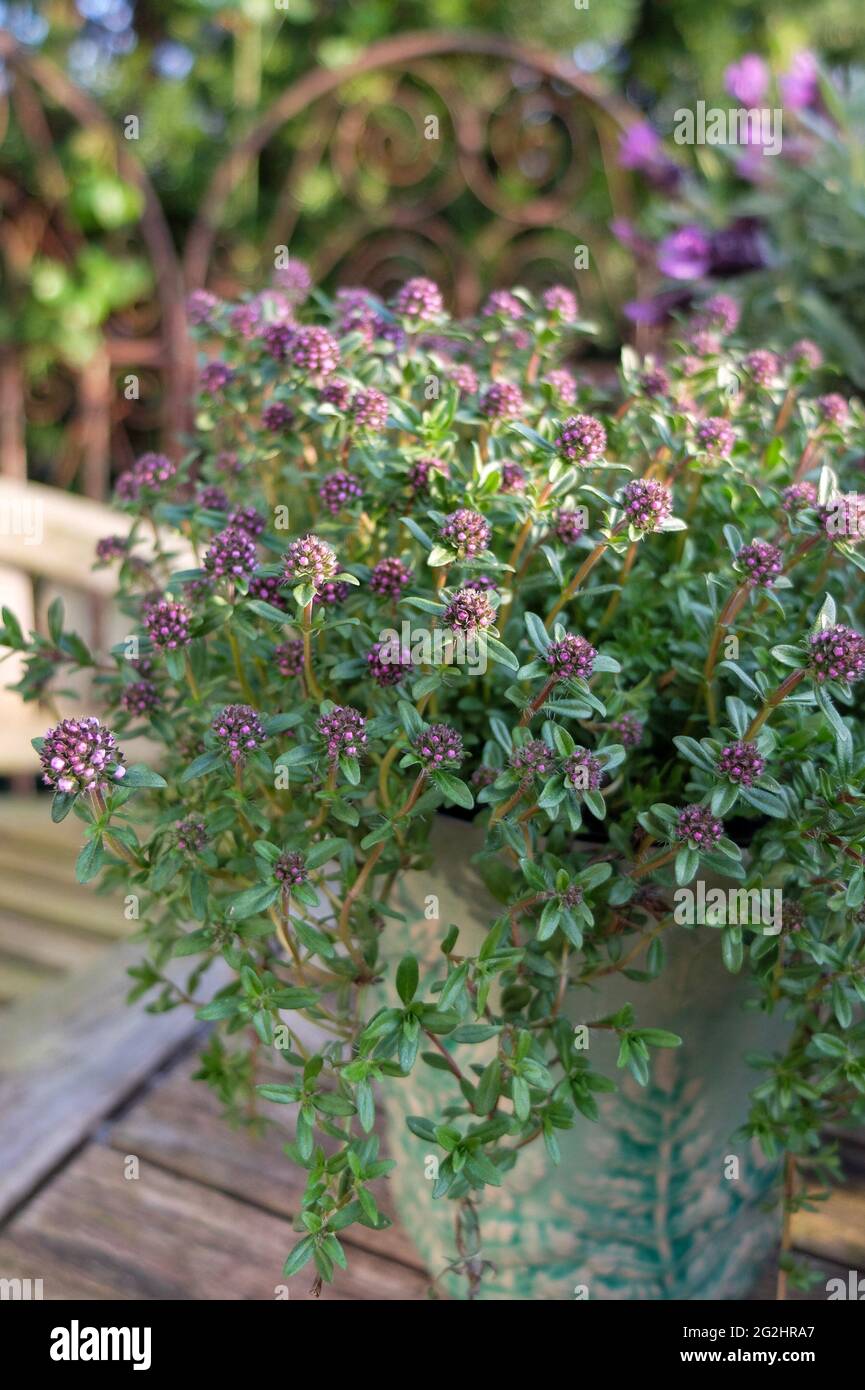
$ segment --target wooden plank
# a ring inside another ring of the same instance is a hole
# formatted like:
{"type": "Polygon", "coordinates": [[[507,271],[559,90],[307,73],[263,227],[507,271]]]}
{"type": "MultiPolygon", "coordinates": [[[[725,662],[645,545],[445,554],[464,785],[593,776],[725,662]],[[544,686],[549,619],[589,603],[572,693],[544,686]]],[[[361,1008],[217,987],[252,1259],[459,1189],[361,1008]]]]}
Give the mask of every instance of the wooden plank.
{"type": "MultiPolygon", "coordinates": [[[[220,1101],[204,1083],[191,1080],[197,1064],[185,1060],[113,1125],[107,1141],[124,1153],[137,1155],[168,1170],[293,1220],[300,1207],[306,1175],[292,1164],[281,1147],[293,1136],[294,1107],[261,1104],[260,1113],[273,1122],[263,1138],[254,1138],[248,1131],[231,1129],[222,1117],[220,1101]]],[[[421,1260],[404,1230],[397,1224],[385,1231],[376,1232],[359,1225],[351,1228],[350,1239],[371,1252],[421,1270],[421,1260]]],[[[380,1208],[392,1221],[396,1219],[386,1179],[371,1185],[380,1208]]]]}
{"type": "Polygon", "coordinates": [[[865,1184],[857,1182],[833,1190],[827,1201],[818,1205],[816,1210],[796,1213],[792,1222],[793,1244],[797,1249],[844,1265],[848,1268],[865,1269],[865,1184]]]}
{"type": "Polygon", "coordinates": [[[57,972],[48,971],[38,966],[0,951],[0,1003],[7,1004],[18,999],[31,995],[57,979],[57,972]]]}
{"type": "Polygon", "coordinates": [[[31,920],[27,921],[0,912],[0,952],[5,955],[65,973],[89,968],[106,949],[105,939],[95,935],[59,929],[53,925],[31,920]]]}
{"type": "MultiPolygon", "coordinates": [[[[124,1001],[130,984],[125,969],[141,958],[141,947],[126,945],[110,949],[88,974],[39,990],[34,996],[4,1011],[0,1019],[0,1188],[0,1218],[25,1197],[62,1160],[90,1134],[96,1125],[198,1027],[190,1009],[182,1008],[160,1015],[147,1014],[141,1002],[129,1008],[124,1001]]],[[[209,973],[211,990],[224,980],[226,969],[220,966],[209,973]]]]}
{"type": "MultiPolygon", "coordinates": [[[[137,1180],[124,1177],[124,1157],[119,1151],[93,1143],[80,1153],[20,1214],[0,1241],[0,1265],[5,1277],[43,1278],[45,1299],[274,1300],[285,1286],[292,1301],[309,1299],[314,1272],[311,1264],[286,1283],[280,1274],[286,1254],[299,1237],[287,1220],[142,1161],[137,1180]]],[[[413,1301],[425,1297],[426,1277],[414,1270],[347,1245],[348,1267],[322,1295],[323,1300],[413,1301]]]]}
{"type": "Polygon", "coordinates": [[[101,897],[89,889],[76,885],[71,881],[65,885],[27,878],[17,878],[6,873],[0,880],[0,909],[22,918],[49,921],[56,925],[97,933],[111,941],[130,933],[137,925],[124,917],[122,900],[118,897],[101,897]]]}

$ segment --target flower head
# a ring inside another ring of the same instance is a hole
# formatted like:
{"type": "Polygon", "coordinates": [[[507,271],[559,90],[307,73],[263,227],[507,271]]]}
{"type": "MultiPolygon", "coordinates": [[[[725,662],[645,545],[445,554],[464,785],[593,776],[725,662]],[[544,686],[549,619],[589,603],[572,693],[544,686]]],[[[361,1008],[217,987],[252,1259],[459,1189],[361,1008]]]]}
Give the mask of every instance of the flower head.
{"type": "Polygon", "coordinates": [[[288,611],[288,600],[286,595],[283,591],[282,583],[279,576],[266,574],[255,574],[250,579],[247,592],[249,598],[265,602],[278,609],[284,611],[288,611]]]}
{"type": "Polygon", "coordinates": [[[158,707],[160,702],[159,692],[156,686],[151,680],[143,679],[124,686],[121,696],[121,704],[124,710],[133,715],[144,717],[158,707]]]}
{"type": "Polygon", "coordinates": [[[522,784],[527,785],[535,779],[543,779],[551,776],[555,768],[555,758],[546,743],[538,739],[532,739],[520,747],[515,748],[510,756],[509,763],[512,769],[522,774],[522,784]]]}
{"type": "Polygon", "coordinates": [[[607,443],[606,430],[599,420],[589,415],[579,415],[567,418],[561,425],[559,434],[555,442],[560,455],[569,462],[577,461],[583,464],[589,464],[602,457],[605,451],[607,443]]]}
{"type": "Polygon", "coordinates": [[[322,402],[332,405],[339,410],[345,410],[348,405],[351,394],[351,388],[348,382],[341,378],[332,377],[321,388],[319,395],[322,402]]]}
{"type": "Polygon", "coordinates": [[[274,877],[286,888],[304,883],[309,878],[305,856],[300,851],[290,851],[282,853],[274,865],[274,877]]]}
{"type": "Polygon", "coordinates": [[[471,635],[494,625],[496,613],[487,592],[467,587],[461,589],[449,600],[442,615],[442,623],[453,631],[471,635]]]}
{"type": "Polygon", "coordinates": [[[291,542],[284,558],[284,581],[293,584],[303,580],[310,580],[317,589],[336,574],[338,567],[337,555],[328,544],[313,534],[309,534],[304,537],[291,542]]]}
{"type": "Polygon", "coordinates": [[[768,67],[762,57],[754,53],[746,53],[738,61],[731,64],[725,69],[724,78],[726,90],[741,106],[748,108],[756,108],[762,104],[769,88],[770,76],[768,67]]]}
{"type": "Polygon", "coordinates": [[[841,427],[848,422],[849,416],[849,406],[844,397],[837,393],[828,393],[818,398],[817,405],[822,421],[841,427]]]}
{"type": "Polygon", "coordinates": [[[623,491],[621,504],[629,524],[639,531],[645,533],[657,531],[672,512],[673,500],[671,490],[659,481],[651,479],[635,479],[626,485],[623,491]]]}
{"type": "Polygon", "coordinates": [[[739,740],[723,747],[716,763],[716,773],[734,784],[749,787],[761,776],[765,768],[765,761],[753,742],[739,740]]]}
{"type": "Polygon", "coordinates": [[[477,393],[479,384],[477,376],[470,364],[462,363],[457,363],[450,369],[449,378],[457,388],[461,396],[473,395],[477,393]]]}
{"type": "Polygon", "coordinates": [[[205,849],[208,843],[208,837],[204,821],[200,816],[190,816],[174,822],[174,841],[177,848],[188,855],[198,854],[205,849]]]}
{"type": "Polygon", "coordinates": [[[491,419],[511,419],[520,417],[524,410],[524,401],[520,387],[513,383],[499,380],[490,384],[481,397],[479,408],[482,414],[491,419]]]}
{"type": "Polygon", "coordinates": [[[63,794],[74,795],[84,791],[103,791],[113,782],[121,781],[126,772],[124,755],[117,746],[115,735],[91,715],[77,719],[65,719],[46,733],[39,755],[43,770],[43,782],[63,794]]]}
{"type": "Polygon", "coordinates": [[[500,490],[504,495],[525,492],[527,481],[525,472],[520,465],[510,461],[504,461],[501,467],[501,486],[500,490]]]}
{"type": "Polygon", "coordinates": [[[758,539],[743,546],[737,553],[736,562],[744,571],[749,585],[753,587],[760,586],[771,587],[776,579],[783,571],[783,554],[779,548],[763,540],[758,539]]]}
{"type": "Polygon", "coordinates": [[[290,358],[295,367],[314,382],[320,382],[336,370],[340,361],[340,350],[338,342],[328,330],[318,324],[297,329],[290,342],[290,358]]]}
{"type": "Polygon", "coordinates": [[[770,386],[780,373],[781,364],[777,355],[773,352],[763,349],[758,349],[746,355],[744,362],[745,368],[755,383],[760,386],[770,386]]]}
{"type": "Polygon", "coordinates": [[[562,639],[551,643],[546,652],[546,661],[553,670],[555,679],[578,679],[588,680],[592,674],[595,660],[598,654],[596,649],[582,636],[567,633],[562,639]]]}
{"type": "Polygon", "coordinates": [[[460,558],[473,558],[488,548],[491,537],[491,529],[489,524],[479,512],[469,509],[459,509],[447,516],[439,531],[439,537],[441,541],[455,551],[460,558]]]}
{"type": "Polygon", "coordinates": [[[697,329],[706,329],[720,333],[725,336],[735,331],[740,320],[741,310],[739,304],[729,296],[720,293],[706,299],[693,319],[693,326],[697,329]]]}
{"type": "Polygon", "coordinates": [[[655,366],[642,373],[639,384],[644,394],[650,397],[666,396],[670,393],[671,383],[669,375],[663,367],[655,366]]]}
{"type": "Polygon", "coordinates": [[[736,442],[735,432],[731,424],[723,417],[708,417],[697,427],[697,440],[706,452],[714,457],[722,459],[728,458],[736,442]]]}
{"type": "Polygon", "coordinates": [[[118,477],[115,490],[118,501],[133,501],[138,499],[142,493],[160,493],[176,474],[176,466],[167,456],[149,451],[137,458],[131,468],[118,477]]]}
{"type": "Polygon", "coordinates": [[[823,363],[823,352],[817,344],[809,339],[799,339],[790,347],[785,355],[788,363],[811,370],[817,370],[823,363]]]}
{"type": "Polygon", "coordinates": [[[196,495],[196,502],[202,509],[219,513],[227,513],[232,505],[224,489],[217,484],[207,484],[200,489],[196,495]]]}
{"type": "Polygon", "coordinates": [[[241,531],[253,539],[263,534],[266,527],[266,520],[256,508],[251,506],[237,509],[230,512],[227,519],[228,526],[241,531]]]}
{"type": "Polygon", "coordinates": [[[619,740],[624,747],[636,747],[641,743],[644,732],[644,725],[638,717],[630,712],[625,712],[610,722],[609,729],[619,740]]]}
{"type": "Polygon", "coordinates": [[[208,291],[201,289],[193,291],[186,299],[186,311],[190,324],[197,326],[209,323],[220,302],[216,296],[208,291]]]}
{"type": "Polygon", "coordinates": [[[688,844],[692,849],[710,850],[716,847],[724,833],[724,822],[713,815],[709,807],[696,804],[692,804],[685,807],[679,812],[673,837],[676,841],[688,844]]]}
{"type": "Polygon", "coordinates": [[[230,526],[215,535],[204,557],[204,569],[215,579],[227,578],[233,580],[251,575],[258,563],[256,548],[253,540],[245,530],[230,526]]]}
{"type": "Polygon", "coordinates": [[[286,678],[294,677],[300,674],[304,666],[304,644],[302,638],[294,638],[274,648],[273,654],[279,674],[286,678]]]}
{"type": "Polygon", "coordinates": [[[819,684],[831,680],[853,684],[865,677],[865,638],[853,629],[837,624],[813,633],[809,640],[809,667],[814,678],[819,684]]]}
{"type": "Polygon", "coordinates": [[[525,307],[509,290],[496,290],[491,293],[485,302],[481,310],[481,317],[497,317],[504,320],[517,321],[525,315],[525,307]]]}
{"type": "Polygon", "coordinates": [[[415,669],[410,652],[405,647],[395,647],[393,643],[376,642],[367,654],[367,669],[372,679],[381,687],[397,686],[415,669]]]}
{"type": "Polygon", "coordinates": [[[307,265],[303,260],[290,256],[287,264],[276,269],[273,275],[273,281],[287,297],[293,305],[300,305],[306,300],[312,287],[312,275],[307,265]]]}
{"type": "Polygon", "coordinates": [[[217,397],[234,378],[235,372],[227,363],[219,359],[215,359],[205,364],[201,370],[200,377],[201,390],[204,394],[217,397]]]}
{"type": "Polygon", "coordinates": [[[190,642],[189,625],[191,614],[183,605],[168,599],[162,599],[146,607],[144,619],[147,632],[153,645],[163,650],[170,651],[186,646],[190,642]]]}
{"type": "Polygon", "coordinates": [[[236,764],[263,745],[266,737],[263,725],[258,714],[251,706],[243,704],[233,704],[227,706],[214,717],[211,728],[232,764],[236,764]]]}
{"type": "Polygon", "coordinates": [[[413,277],[403,284],[395,296],[394,307],[396,313],[405,318],[422,322],[433,321],[443,314],[443,299],[439,287],[430,279],[423,277],[413,277]]]}
{"type": "Polygon", "coordinates": [[[543,292],[542,303],[548,314],[557,318],[564,323],[574,323],[578,316],[578,302],[576,297],[570,289],[561,285],[555,285],[543,292]]]}
{"type": "Polygon", "coordinates": [[[555,516],[553,527],[556,536],[565,546],[572,546],[576,544],[584,532],[583,514],[579,511],[560,509],[555,516]]]}
{"type": "Polygon", "coordinates": [[[265,430],[275,433],[285,433],[295,422],[295,412],[282,401],[275,401],[266,406],[262,412],[262,426],[265,430]]]}
{"type": "Polygon", "coordinates": [[[370,589],[375,593],[395,599],[399,597],[403,589],[412,581],[412,570],[403,561],[396,557],[385,557],[376,563],[372,571],[370,579],[370,589]]]}
{"type": "Polygon", "coordinates": [[[410,468],[408,477],[409,485],[413,495],[427,492],[430,486],[431,476],[435,474],[446,479],[450,476],[450,468],[448,462],[439,458],[426,457],[417,460],[410,468]]]}
{"type": "Polygon", "coordinates": [[[96,552],[97,560],[101,563],[107,563],[113,559],[125,557],[128,549],[128,540],[121,536],[112,535],[100,538],[96,545],[96,552]]]}
{"type": "Polygon", "coordinates": [[[390,406],[387,396],[372,387],[356,392],[351,400],[350,411],[356,426],[374,432],[380,432],[386,428],[390,406]]]}
{"type": "Polygon", "coordinates": [[[366,720],[359,710],[351,706],[334,706],[331,710],[320,717],[317,722],[318,733],[324,742],[329,759],[334,762],[341,756],[360,758],[364,753],[368,740],[366,729],[366,720]]]}
{"type": "Polygon", "coordinates": [[[600,788],[603,778],[603,765],[586,747],[578,747],[563,761],[562,768],[564,778],[570,789],[578,792],[595,791],[600,788]]]}
{"type": "Polygon", "coordinates": [[[544,377],[544,382],[551,387],[556,398],[563,405],[572,406],[576,398],[576,383],[571,373],[565,369],[553,369],[544,377]]]}
{"type": "Polygon", "coordinates": [[[337,471],[325,477],[319,490],[319,495],[325,507],[332,515],[336,515],[352,501],[361,497],[364,492],[359,481],[353,474],[343,471],[337,471]]]}
{"type": "Polygon", "coordinates": [[[682,227],[662,239],[657,248],[657,264],[660,271],[671,279],[693,280],[702,278],[712,265],[712,241],[700,227],[692,225],[682,227]]]}
{"type": "Polygon", "coordinates": [[[445,724],[434,724],[429,726],[412,740],[412,746],[420,758],[424,768],[428,772],[449,768],[458,768],[463,760],[464,754],[462,738],[458,731],[445,724]]]}
{"type": "Polygon", "coordinates": [[[785,488],[782,494],[782,507],[785,512],[792,513],[803,509],[816,507],[817,501],[817,490],[814,484],[808,481],[803,481],[792,484],[785,488]]]}

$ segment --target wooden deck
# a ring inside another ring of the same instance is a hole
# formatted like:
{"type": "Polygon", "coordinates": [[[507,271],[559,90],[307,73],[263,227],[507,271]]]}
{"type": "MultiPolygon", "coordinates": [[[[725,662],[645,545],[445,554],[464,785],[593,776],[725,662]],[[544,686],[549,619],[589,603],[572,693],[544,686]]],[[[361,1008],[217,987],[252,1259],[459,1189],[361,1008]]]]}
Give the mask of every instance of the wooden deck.
{"type": "MultiPolygon", "coordinates": [[[[4,1116],[0,1153],[0,1277],[42,1279],[45,1299],[130,1300],[307,1299],[312,1277],[306,1269],[285,1285],[280,1275],[284,1257],[298,1237],[292,1225],[302,1193],[302,1178],[281,1151],[292,1130],[290,1108],[267,1107],[275,1122],[262,1140],[229,1128],[211,1091],[192,1079],[201,1034],[183,1010],[156,1018],[123,1005],[124,969],[136,948],[122,945],[107,953],[79,984],[52,987],[6,1011],[0,1023],[0,1112],[4,1116]]],[[[818,1213],[805,1213],[796,1220],[795,1245],[821,1277],[805,1299],[824,1300],[826,1279],[865,1269],[865,1142],[844,1145],[849,1181],[818,1213]]],[[[381,1234],[356,1226],[344,1233],[350,1268],[321,1297],[339,1300],[416,1300],[425,1298],[429,1280],[399,1224],[381,1234]]],[[[753,1297],[774,1298],[774,1271],[767,1270],[753,1297]]],[[[383,1210],[390,1211],[387,1183],[376,1194],[383,1210]]]]}

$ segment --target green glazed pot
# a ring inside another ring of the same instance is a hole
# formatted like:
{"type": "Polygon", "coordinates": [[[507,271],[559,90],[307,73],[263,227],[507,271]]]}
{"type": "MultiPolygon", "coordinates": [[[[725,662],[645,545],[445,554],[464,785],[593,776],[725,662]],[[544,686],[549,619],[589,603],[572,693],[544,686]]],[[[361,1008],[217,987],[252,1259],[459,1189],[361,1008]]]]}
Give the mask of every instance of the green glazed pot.
{"type": "MultiPolygon", "coordinates": [[[[640,985],[613,974],[572,1000],[567,1015],[575,1026],[632,1002],[639,1023],[672,1030],[683,1037],[682,1048],[653,1051],[651,1084],[643,1089],[617,1068],[615,1038],[592,1031],[588,1055],[594,1069],[618,1081],[618,1093],[599,1096],[600,1123],[578,1117],[574,1131],[557,1131],[562,1153],[560,1165],[552,1165],[540,1140],[525,1147],[501,1189],[486,1188],[480,1205],[482,1256],[496,1267],[484,1276],[478,1297],[489,1299],[727,1300],[745,1297],[780,1236],[780,1218],[765,1199],[776,1172],[752,1145],[731,1138],[745,1118],[755,1074],[743,1061],[748,1051],[769,1049],[783,1037],[783,1024],[742,1008],[748,985],[723,969],[718,932],[674,927],[667,930],[668,962],[659,981],[640,985]]],[[[458,949],[475,953],[491,920],[501,914],[469,860],[482,844],[480,831],[469,823],[439,815],[430,830],[434,867],[402,875],[394,902],[407,922],[388,921],[385,954],[393,968],[408,951],[419,959],[422,985],[442,972],[439,942],[451,922],[461,927],[458,949]],[[438,898],[438,920],[429,919],[433,897],[438,898]]],[[[436,1120],[455,1093],[452,1076],[419,1063],[407,1079],[388,1079],[382,1085],[390,1153],[398,1162],[391,1179],[400,1216],[433,1278],[455,1258],[454,1225],[456,1202],[432,1198],[431,1145],[408,1131],[405,1117],[418,1114],[436,1120]]],[[[488,1060],[493,1042],[455,1049],[469,1064],[488,1060]]],[[[438,1286],[453,1298],[466,1297],[466,1279],[446,1274],[438,1286]]]]}

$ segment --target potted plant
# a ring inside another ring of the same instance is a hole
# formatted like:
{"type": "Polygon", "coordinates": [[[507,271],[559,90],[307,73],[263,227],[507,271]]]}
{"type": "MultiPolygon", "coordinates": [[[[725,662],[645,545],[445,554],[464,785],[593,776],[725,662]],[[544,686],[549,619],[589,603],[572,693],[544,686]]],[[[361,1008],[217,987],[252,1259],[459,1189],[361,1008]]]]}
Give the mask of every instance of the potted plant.
{"type": "Polygon", "coordinates": [[[438,1290],[457,1297],[740,1297],[779,1237],[786,1278],[789,1213],[833,1176],[837,1163],[823,1128],[863,1117],[863,747],[852,699],[865,670],[857,496],[864,415],[838,395],[812,395],[807,344],[784,358],[736,341],[736,304],[716,296],[683,326],[665,364],[622,356],[622,392],[612,399],[561,364],[590,331],[569,289],[495,291],[470,325],[451,322],[431,281],[409,280],[387,305],[359,288],[312,296],[304,266],[292,261],[272,289],[232,306],[198,291],[190,306],[203,351],[195,433],[182,460],[147,454],[117,480],[116,501],[128,524],[99,545],[99,563],[115,563],[130,636],[106,657],[90,653],[54,610],[48,636],[24,636],[8,612],[1,640],[27,657],[22,694],[44,700],[65,670],[93,671],[106,714],[56,722],[37,748],[57,820],[72,811],[83,823],[77,874],[137,894],[147,951],[133,984],[157,1012],[190,1003],[214,1026],[202,1072],[234,1116],[255,1124],[273,1103],[297,1107],[291,1157],[309,1176],[286,1273],[330,1282],[345,1264],[353,1224],[386,1225],[369,1184],[388,1172],[438,1290]],[[143,734],[160,754],[130,765],[122,747],[143,734]],[[231,978],[203,1003],[209,969],[221,958],[231,978]],[[173,531],[198,564],[182,569],[164,538],[173,531]],[[384,1159],[374,1129],[379,1104],[392,1121],[384,1159]],[[172,957],[191,958],[182,988],[165,976],[172,957]]]}

